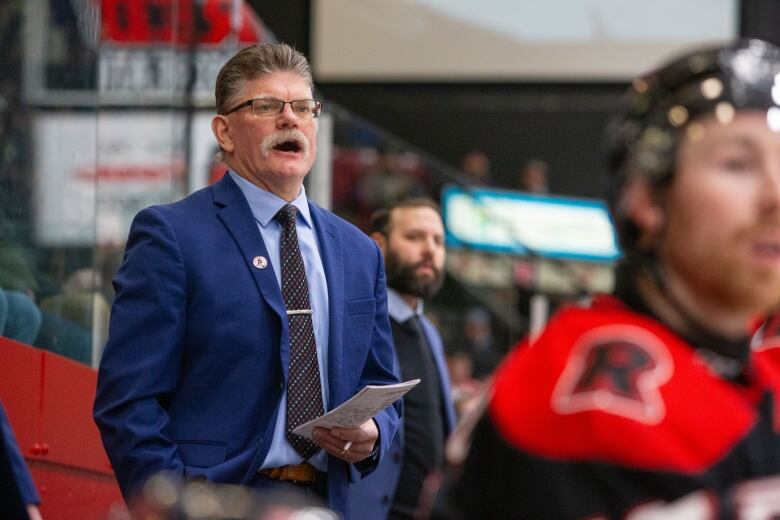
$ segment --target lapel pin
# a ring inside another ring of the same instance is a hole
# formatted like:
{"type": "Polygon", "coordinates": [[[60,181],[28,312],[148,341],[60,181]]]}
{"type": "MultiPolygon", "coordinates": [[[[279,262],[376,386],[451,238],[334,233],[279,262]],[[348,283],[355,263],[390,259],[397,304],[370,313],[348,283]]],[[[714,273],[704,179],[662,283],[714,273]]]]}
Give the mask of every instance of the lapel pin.
{"type": "Polygon", "coordinates": [[[264,269],[267,267],[268,263],[267,259],[263,256],[258,256],[254,257],[252,262],[254,266],[258,269],[264,269]]]}

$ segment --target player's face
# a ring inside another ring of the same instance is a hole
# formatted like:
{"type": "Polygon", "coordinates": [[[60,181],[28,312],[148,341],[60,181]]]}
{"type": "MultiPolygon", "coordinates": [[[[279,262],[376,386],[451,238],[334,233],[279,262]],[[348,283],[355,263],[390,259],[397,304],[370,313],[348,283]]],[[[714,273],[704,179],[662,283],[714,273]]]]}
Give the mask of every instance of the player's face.
{"type": "Polygon", "coordinates": [[[674,279],[687,285],[688,292],[710,302],[719,302],[720,306],[744,312],[762,312],[780,303],[780,134],[768,129],[766,112],[740,110],[729,124],[723,125],[713,117],[697,122],[696,132],[688,132],[679,149],[676,174],[663,201],[666,220],[660,243],[659,257],[665,268],[674,274],[674,279]]]}

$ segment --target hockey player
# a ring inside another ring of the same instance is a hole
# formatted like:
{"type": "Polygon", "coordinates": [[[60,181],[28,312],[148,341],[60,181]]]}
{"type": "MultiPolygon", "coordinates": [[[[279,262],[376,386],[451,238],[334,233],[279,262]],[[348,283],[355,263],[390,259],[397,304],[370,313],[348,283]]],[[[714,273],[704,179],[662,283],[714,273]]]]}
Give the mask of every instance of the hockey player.
{"type": "Polygon", "coordinates": [[[433,516],[447,519],[470,518],[741,518],[750,511],[768,518],[780,515],[780,416],[777,409],[780,386],[780,348],[750,349],[750,324],[780,302],[780,48],[755,40],[690,53],[633,82],[624,106],[607,129],[611,183],[609,202],[625,255],[614,296],[596,296],[588,306],[568,306],[555,315],[536,341],[519,345],[497,373],[493,396],[475,432],[470,454],[439,495],[433,516]]]}

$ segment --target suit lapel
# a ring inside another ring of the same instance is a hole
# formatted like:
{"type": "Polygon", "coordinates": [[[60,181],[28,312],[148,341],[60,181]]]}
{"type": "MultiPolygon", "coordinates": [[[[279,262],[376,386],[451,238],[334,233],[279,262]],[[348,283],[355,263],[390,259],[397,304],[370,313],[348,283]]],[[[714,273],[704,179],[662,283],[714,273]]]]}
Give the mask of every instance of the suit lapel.
{"type": "Polygon", "coordinates": [[[244,259],[259,291],[264,299],[282,322],[282,365],[286,380],[289,353],[286,347],[289,343],[286,312],[280,288],[276,279],[273,266],[268,263],[266,268],[260,269],[254,266],[253,262],[256,257],[263,257],[266,261],[270,258],[247,201],[230,176],[226,174],[223,179],[213,186],[214,202],[218,207],[217,216],[223,223],[241,251],[244,259]]]}
{"type": "Polygon", "coordinates": [[[344,269],[342,240],[338,230],[327,213],[312,202],[308,202],[310,209],[314,227],[318,238],[318,243],[328,288],[329,324],[328,372],[330,401],[329,406],[330,410],[339,404],[346,398],[339,393],[339,383],[341,379],[343,356],[342,344],[344,316],[344,269]]]}
{"type": "Polygon", "coordinates": [[[443,396],[446,419],[447,433],[451,432],[455,425],[456,420],[454,408],[449,397],[451,394],[451,388],[442,341],[440,336],[433,325],[429,322],[427,318],[423,318],[421,322],[433,355],[434,360],[439,374],[440,386],[441,395],[443,396]]]}

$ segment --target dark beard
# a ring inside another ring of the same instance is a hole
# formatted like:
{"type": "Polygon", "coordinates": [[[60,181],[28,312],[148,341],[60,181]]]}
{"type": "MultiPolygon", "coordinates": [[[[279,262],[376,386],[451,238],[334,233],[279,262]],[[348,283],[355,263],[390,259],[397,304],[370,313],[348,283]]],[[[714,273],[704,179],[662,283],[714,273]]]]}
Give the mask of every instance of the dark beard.
{"type": "Polygon", "coordinates": [[[431,297],[436,294],[443,285],[444,277],[443,271],[433,267],[434,275],[432,278],[418,276],[415,271],[419,267],[420,263],[409,265],[403,265],[396,255],[388,250],[385,257],[387,280],[388,286],[401,294],[410,295],[426,299],[431,297]]]}

